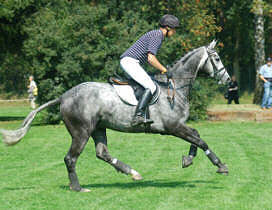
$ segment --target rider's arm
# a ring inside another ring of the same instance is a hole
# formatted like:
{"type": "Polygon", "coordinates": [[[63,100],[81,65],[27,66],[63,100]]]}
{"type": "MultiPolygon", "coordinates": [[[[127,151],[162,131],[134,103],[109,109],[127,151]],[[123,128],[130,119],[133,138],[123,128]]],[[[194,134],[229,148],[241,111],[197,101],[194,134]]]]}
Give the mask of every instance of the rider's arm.
{"type": "Polygon", "coordinates": [[[234,87],[232,89],[233,91],[238,90],[238,84],[236,80],[234,83],[234,87]]]}
{"type": "Polygon", "coordinates": [[[161,71],[161,73],[166,73],[167,71],[167,69],[160,63],[156,57],[156,56],[151,53],[148,53],[148,61],[152,66],[161,71]]]}
{"type": "Polygon", "coordinates": [[[266,65],[263,66],[261,67],[259,73],[261,81],[262,79],[264,82],[268,82],[267,81],[264,77],[263,75],[265,68],[264,66],[266,65]]]}
{"type": "Polygon", "coordinates": [[[264,82],[268,82],[267,81],[261,74],[260,76],[261,80],[263,80],[264,82]]]}

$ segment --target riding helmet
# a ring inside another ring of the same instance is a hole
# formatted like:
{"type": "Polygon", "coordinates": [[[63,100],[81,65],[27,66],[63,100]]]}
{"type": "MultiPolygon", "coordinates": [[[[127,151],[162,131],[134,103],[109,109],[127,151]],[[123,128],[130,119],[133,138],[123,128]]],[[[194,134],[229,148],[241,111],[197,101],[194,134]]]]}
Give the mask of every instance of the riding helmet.
{"type": "Polygon", "coordinates": [[[160,19],[159,23],[161,27],[165,27],[167,26],[174,29],[175,28],[179,27],[179,20],[176,16],[167,14],[165,15],[160,19]]]}

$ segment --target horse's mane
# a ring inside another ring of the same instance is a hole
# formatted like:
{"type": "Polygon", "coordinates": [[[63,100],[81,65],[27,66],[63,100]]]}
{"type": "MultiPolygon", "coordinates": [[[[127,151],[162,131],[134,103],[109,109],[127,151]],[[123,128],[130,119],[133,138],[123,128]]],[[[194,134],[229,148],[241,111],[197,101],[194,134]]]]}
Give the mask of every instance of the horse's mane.
{"type": "Polygon", "coordinates": [[[179,66],[182,62],[182,64],[185,64],[187,60],[197,52],[201,47],[200,47],[196,49],[194,49],[191,51],[190,51],[187,53],[185,55],[175,62],[174,61],[173,67],[178,64],[179,66]]]}
{"type": "MultiPolygon", "coordinates": [[[[203,46],[198,48],[192,50],[188,52],[183,56],[176,61],[171,66],[169,69],[170,72],[175,73],[178,69],[180,75],[181,74],[193,74],[195,73],[191,73],[190,70],[193,64],[192,59],[190,62],[190,58],[199,52],[202,47],[203,49],[203,46]]],[[[161,75],[156,75],[155,77],[157,81],[166,80],[163,78],[162,80],[161,75]]]]}

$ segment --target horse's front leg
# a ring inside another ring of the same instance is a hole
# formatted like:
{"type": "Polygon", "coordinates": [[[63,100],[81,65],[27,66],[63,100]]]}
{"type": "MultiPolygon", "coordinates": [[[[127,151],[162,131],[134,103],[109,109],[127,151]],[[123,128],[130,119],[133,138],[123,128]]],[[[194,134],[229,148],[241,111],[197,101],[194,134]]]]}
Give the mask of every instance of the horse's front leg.
{"type": "MultiPolygon", "coordinates": [[[[183,154],[182,159],[182,167],[184,168],[188,167],[193,164],[193,159],[196,157],[197,153],[197,146],[196,146],[193,144],[191,144],[189,151],[189,152],[188,156],[184,156],[183,154]]],[[[191,131],[196,137],[200,138],[200,136],[197,130],[189,127],[187,128],[192,130],[191,131]]]]}
{"type": "Polygon", "coordinates": [[[182,123],[183,124],[180,124],[173,129],[172,127],[171,132],[171,134],[177,137],[181,138],[185,140],[193,145],[195,145],[191,147],[192,150],[190,151],[196,155],[196,151],[194,146],[201,148],[205,153],[209,159],[214,165],[218,167],[217,173],[227,174],[228,173],[228,169],[226,165],[222,163],[218,157],[215,154],[208,146],[207,143],[202,140],[199,136],[200,135],[196,135],[196,130],[189,127],[182,123]]]}

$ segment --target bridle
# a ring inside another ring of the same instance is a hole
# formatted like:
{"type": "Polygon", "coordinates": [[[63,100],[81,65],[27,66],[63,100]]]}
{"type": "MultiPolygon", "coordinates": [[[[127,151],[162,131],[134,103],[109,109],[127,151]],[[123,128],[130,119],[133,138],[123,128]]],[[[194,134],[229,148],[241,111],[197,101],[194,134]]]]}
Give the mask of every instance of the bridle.
{"type": "Polygon", "coordinates": [[[210,58],[212,55],[216,55],[218,54],[214,51],[209,49],[207,49],[208,57],[205,62],[206,63],[208,59],[210,59],[210,61],[213,67],[213,69],[217,69],[216,70],[214,71],[215,77],[219,82],[222,79],[227,71],[226,71],[224,66],[223,66],[219,69],[218,70],[215,64],[213,59],[210,58]],[[219,74],[222,71],[225,70],[223,74],[220,77],[219,74]]]}

